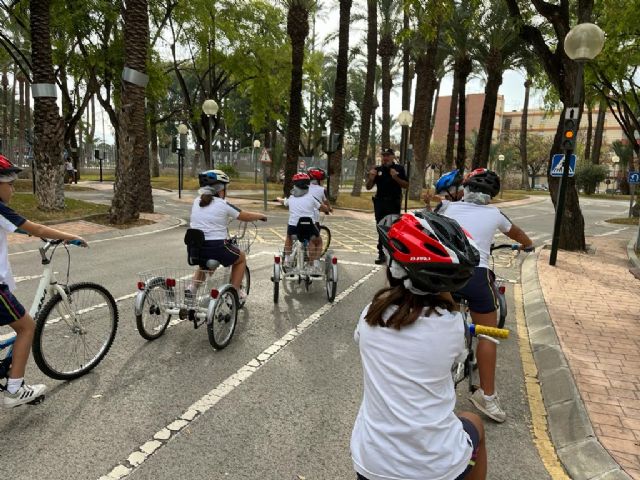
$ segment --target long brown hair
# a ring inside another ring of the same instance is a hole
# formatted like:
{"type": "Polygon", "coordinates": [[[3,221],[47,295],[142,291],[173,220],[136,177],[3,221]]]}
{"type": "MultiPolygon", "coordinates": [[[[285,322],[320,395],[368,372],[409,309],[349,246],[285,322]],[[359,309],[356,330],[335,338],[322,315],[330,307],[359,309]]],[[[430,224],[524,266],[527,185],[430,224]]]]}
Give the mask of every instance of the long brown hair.
{"type": "Polygon", "coordinates": [[[371,326],[376,326],[394,328],[398,330],[412,324],[422,315],[430,315],[435,312],[437,307],[452,311],[456,307],[449,300],[440,295],[418,295],[405,288],[402,280],[394,279],[387,268],[387,276],[390,286],[382,289],[375,294],[365,317],[366,322],[371,326]],[[392,304],[398,307],[385,323],[383,315],[392,304]]]}
{"type": "Polygon", "coordinates": [[[213,200],[214,196],[209,194],[202,194],[200,197],[199,207],[205,207],[211,204],[213,200]]]}

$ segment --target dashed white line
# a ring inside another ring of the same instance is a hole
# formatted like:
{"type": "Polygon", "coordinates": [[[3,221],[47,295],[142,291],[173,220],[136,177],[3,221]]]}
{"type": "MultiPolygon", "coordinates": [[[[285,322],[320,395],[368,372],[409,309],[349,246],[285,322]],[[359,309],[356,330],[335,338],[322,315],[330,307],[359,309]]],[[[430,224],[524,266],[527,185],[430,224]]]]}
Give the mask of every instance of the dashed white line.
{"type": "Polygon", "coordinates": [[[279,339],[205,395],[191,405],[176,419],[157,432],[146,442],[116,466],[107,474],[103,476],[98,480],[117,480],[127,477],[141,466],[149,457],[157,452],[175,438],[189,425],[199,418],[242,383],[249,378],[279,352],[285,348],[335,306],[376,273],[381,267],[374,268],[368,273],[337,296],[332,304],[326,304],[305,319],[279,339]]]}

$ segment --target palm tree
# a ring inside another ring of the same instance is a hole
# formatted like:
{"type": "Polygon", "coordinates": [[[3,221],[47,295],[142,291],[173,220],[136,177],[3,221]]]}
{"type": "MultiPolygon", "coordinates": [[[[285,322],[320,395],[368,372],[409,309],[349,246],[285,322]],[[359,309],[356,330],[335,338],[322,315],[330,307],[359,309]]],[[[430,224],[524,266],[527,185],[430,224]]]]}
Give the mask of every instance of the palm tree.
{"type": "Polygon", "coordinates": [[[361,123],[358,153],[355,174],[355,179],[351,195],[359,197],[362,189],[362,182],[365,172],[365,160],[367,156],[367,149],[371,126],[371,117],[374,110],[374,91],[376,79],[377,23],[377,7],[376,0],[367,0],[367,20],[368,24],[367,43],[367,61],[365,87],[364,95],[361,106],[361,123]]]}
{"type": "MultiPolygon", "coordinates": [[[[338,59],[337,64],[332,114],[331,121],[331,133],[343,138],[345,123],[347,88],[348,66],[350,11],[352,4],[352,0],[340,0],[339,40],[338,59]]],[[[335,202],[338,196],[342,167],[342,149],[340,144],[336,151],[330,156],[329,181],[329,196],[331,201],[335,202]]]]}
{"type": "MultiPolygon", "coordinates": [[[[153,211],[153,203],[150,180],[147,124],[145,116],[146,85],[123,80],[121,88],[121,106],[118,112],[118,160],[116,166],[116,177],[111,212],[111,223],[122,224],[138,219],[140,211],[153,211]]],[[[149,21],[147,0],[128,0],[124,12],[124,31],[125,67],[143,74],[147,72],[146,65],[149,42],[149,21]]]]}
{"type": "Polygon", "coordinates": [[[291,39],[292,55],[289,112],[287,124],[286,145],[285,179],[283,188],[285,196],[289,194],[292,187],[292,182],[291,178],[297,170],[301,132],[302,104],[302,89],[305,42],[309,32],[309,15],[311,10],[315,5],[315,0],[284,0],[288,8],[287,23],[287,33],[291,39]]]}
{"type": "MultiPolygon", "coordinates": [[[[64,191],[62,171],[63,158],[62,154],[63,146],[63,121],[59,114],[55,97],[45,97],[39,96],[34,98],[34,133],[36,141],[34,147],[34,154],[37,171],[37,184],[36,193],[39,208],[47,211],[64,209],[64,191]]],[[[31,46],[33,83],[55,85],[55,79],[52,61],[50,26],[50,0],[31,0],[30,5],[30,28],[32,42],[31,46]]]]}
{"type": "Polygon", "coordinates": [[[380,39],[378,46],[378,53],[381,59],[382,101],[381,144],[383,149],[390,148],[390,129],[391,125],[390,108],[390,94],[393,86],[392,71],[392,64],[398,50],[396,45],[394,39],[397,34],[397,17],[398,11],[401,5],[397,0],[378,0],[379,9],[381,14],[380,39]]]}

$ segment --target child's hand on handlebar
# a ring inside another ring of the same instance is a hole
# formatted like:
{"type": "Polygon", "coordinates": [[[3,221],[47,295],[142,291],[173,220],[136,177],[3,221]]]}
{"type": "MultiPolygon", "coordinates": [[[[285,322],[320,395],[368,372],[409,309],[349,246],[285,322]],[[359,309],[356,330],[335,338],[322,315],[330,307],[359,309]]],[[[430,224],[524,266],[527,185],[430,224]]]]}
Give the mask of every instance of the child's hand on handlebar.
{"type": "Polygon", "coordinates": [[[74,238],[69,240],[64,241],[67,244],[71,244],[82,247],[88,247],[88,243],[81,237],[78,236],[74,238]]]}

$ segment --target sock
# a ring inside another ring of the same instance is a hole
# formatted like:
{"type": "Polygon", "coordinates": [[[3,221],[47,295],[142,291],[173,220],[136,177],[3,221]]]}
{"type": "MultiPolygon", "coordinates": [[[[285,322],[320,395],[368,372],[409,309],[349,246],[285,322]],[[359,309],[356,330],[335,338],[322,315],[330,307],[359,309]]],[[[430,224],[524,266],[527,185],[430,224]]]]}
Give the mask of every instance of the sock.
{"type": "Polygon", "coordinates": [[[290,262],[290,255],[285,255],[285,262],[288,262],[286,263],[290,262]]]}
{"type": "Polygon", "coordinates": [[[320,267],[320,261],[318,260],[314,260],[314,267],[320,267]]]}
{"type": "Polygon", "coordinates": [[[9,378],[7,384],[7,391],[11,394],[13,394],[17,392],[23,383],[24,382],[24,378],[9,378]]]}
{"type": "Polygon", "coordinates": [[[496,396],[494,391],[494,394],[490,395],[488,395],[484,394],[484,397],[485,401],[493,401],[495,398],[496,396]]]}

